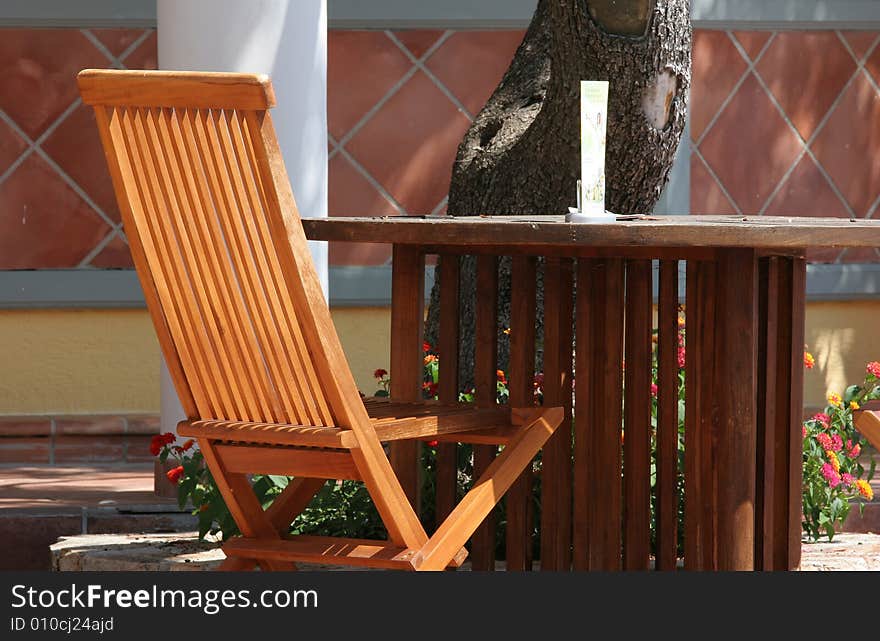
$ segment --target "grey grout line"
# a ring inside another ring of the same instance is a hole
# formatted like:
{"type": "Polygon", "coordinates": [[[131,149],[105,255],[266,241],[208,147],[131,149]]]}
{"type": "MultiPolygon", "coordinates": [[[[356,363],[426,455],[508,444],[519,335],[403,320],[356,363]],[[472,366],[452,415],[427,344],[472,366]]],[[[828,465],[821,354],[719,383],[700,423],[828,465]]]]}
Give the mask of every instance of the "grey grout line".
{"type": "Polygon", "coordinates": [[[747,68],[718,109],[700,136],[696,144],[701,145],[709,133],[714,127],[721,115],[732,101],[750,75],[755,71],[757,65],[776,38],[777,33],[773,32],[757,55],[753,61],[731,32],[727,30],[725,33],[746,63],[747,68]]]}
{"type": "Polygon", "coordinates": [[[446,31],[421,58],[416,58],[402,42],[390,31],[385,31],[385,35],[405,54],[412,63],[430,79],[433,83],[453,104],[462,113],[472,122],[475,117],[445,85],[424,63],[453,33],[453,31],[446,31]]]}
{"type": "MultiPolygon", "coordinates": [[[[860,68],[857,62],[857,69],[838,94],[831,106],[808,140],[804,139],[792,122],[788,115],[766,83],[757,69],[752,66],[752,71],[757,81],[785,123],[803,146],[802,151],[777,183],[759,211],[757,215],[764,215],[767,209],[805,155],[809,156],[821,173],[832,190],[844,206],[851,218],[855,218],[855,212],[810,148],[810,146],[815,140],[836,109],[842,97],[858,74],[860,68]]],[[[742,46],[733,36],[729,34],[734,45],[742,55],[747,56],[747,54],[742,46]]]]}
{"type": "Polygon", "coordinates": [[[146,29],[143,33],[128,46],[119,56],[117,59],[125,68],[124,60],[130,55],[145,41],[149,38],[151,34],[155,32],[155,29],[146,29]]]}
{"type": "Polygon", "coordinates": [[[738,216],[743,214],[743,213],[739,205],[726,188],[711,166],[706,160],[699,149],[693,145],[690,152],[698,158],[729,202],[729,203],[734,209],[738,216]]]}
{"type": "Polygon", "coordinates": [[[414,76],[418,69],[413,65],[389,90],[375,105],[364,114],[361,118],[339,141],[339,146],[344,146],[378,113],[393,96],[397,94],[402,87],[414,76]]]}
{"type": "Polygon", "coordinates": [[[852,48],[850,44],[843,35],[842,31],[838,29],[835,32],[839,39],[858,65],[862,68],[880,41],[880,35],[876,36],[873,42],[869,46],[863,56],[859,57],[852,48]]]}
{"type": "Polygon", "coordinates": [[[107,58],[114,68],[119,69],[125,68],[122,64],[98,38],[94,35],[90,29],[85,28],[80,30],[80,33],[89,40],[94,47],[107,58]]]}
{"type": "Polygon", "coordinates": [[[448,193],[440,202],[430,213],[430,215],[438,215],[445,205],[446,206],[448,203],[448,193]]]}
{"type": "Polygon", "coordinates": [[[77,268],[85,268],[89,267],[92,260],[100,254],[103,250],[112,240],[114,236],[117,236],[118,228],[114,227],[85,257],[77,264],[77,268]]]}
{"type": "Polygon", "coordinates": [[[363,166],[343,147],[339,147],[339,152],[367,181],[375,189],[396,209],[399,215],[406,215],[407,211],[363,166]]]}
{"type": "Polygon", "coordinates": [[[116,224],[92,199],[83,188],[78,185],[42,148],[37,147],[35,152],[43,158],[59,175],[65,183],[83,199],[106,224],[115,229],[116,224]]]}

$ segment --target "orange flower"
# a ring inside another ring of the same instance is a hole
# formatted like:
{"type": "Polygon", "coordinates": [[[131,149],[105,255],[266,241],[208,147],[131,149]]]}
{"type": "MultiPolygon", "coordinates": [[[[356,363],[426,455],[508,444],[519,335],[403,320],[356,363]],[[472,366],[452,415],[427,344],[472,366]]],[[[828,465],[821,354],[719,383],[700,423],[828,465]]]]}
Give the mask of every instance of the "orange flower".
{"type": "Polygon", "coordinates": [[[505,372],[503,370],[499,369],[496,372],[497,380],[502,383],[505,384],[507,383],[507,380],[505,376],[505,372]]]}
{"type": "Polygon", "coordinates": [[[804,364],[805,368],[809,370],[815,368],[815,359],[810,352],[804,351],[804,364]]]}
{"type": "Polygon", "coordinates": [[[427,365],[431,363],[436,362],[438,359],[436,355],[432,354],[429,354],[424,357],[424,365],[427,365]]]}
{"type": "Polygon", "coordinates": [[[869,501],[873,500],[874,495],[873,490],[869,483],[866,481],[861,479],[856,481],[856,486],[859,492],[863,497],[869,501]]]}
{"type": "Polygon", "coordinates": [[[834,451],[826,450],[825,454],[835,471],[839,473],[840,469],[840,462],[834,451]]]}
{"type": "Polygon", "coordinates": [[[830,393],[827,398],[830,405],[838,408],[842,406],[842,400],[841,396],[835,393],[830,393]]]}
{"type": "Polygon", "coordinates": [[[193,447],[194,443],[194,439],[189,439],[182,445],[181,449],[182,451],[186,451],[193,447]]]}
{"type": "Polygon", "coordinates": [[[166,472],[166,476],[172,484],[177,484],[184,472],[183,466],[178,466],[166,472]]]}
{"type": "Polygon", "coordinates": [[[860,406],[857,401],[854,400],[850,402],[849,406],[851,410],[859,410],[860,406]]]}

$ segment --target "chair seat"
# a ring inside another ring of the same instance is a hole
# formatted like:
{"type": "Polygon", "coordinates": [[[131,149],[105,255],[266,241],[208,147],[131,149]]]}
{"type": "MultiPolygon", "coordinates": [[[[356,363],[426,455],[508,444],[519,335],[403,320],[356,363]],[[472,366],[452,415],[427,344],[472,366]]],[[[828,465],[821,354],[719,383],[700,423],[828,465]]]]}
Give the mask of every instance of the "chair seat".
{"type": "MultiPolygon", "coordinates": [[[[383,398],[368,397],[362,400],[380,441],[386,442],[407,439],[434,440],[483,444],[506,444],[520,429],[511,423],[512,413],[510,407],[477,408],[469,404],[441,404],[435,401],[413,402],[398,402],[383,398]]],[[[350,429],[281,424],[215,420],[182,421],[178,426],[178,433],[183,436],[239,443],[349,449],[358,445],[350,429]]],[[[514,422],[522,422],[515,419],[519,414],[514,412],[514,422]]]]}

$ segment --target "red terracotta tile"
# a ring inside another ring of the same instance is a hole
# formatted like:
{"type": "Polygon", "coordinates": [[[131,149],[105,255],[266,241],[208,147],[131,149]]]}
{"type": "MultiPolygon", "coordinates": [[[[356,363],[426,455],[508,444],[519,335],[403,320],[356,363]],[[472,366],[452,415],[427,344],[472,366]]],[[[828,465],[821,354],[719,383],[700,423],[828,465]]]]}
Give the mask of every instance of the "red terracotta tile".
{"type": "Polygon", "coordinates": [[[880,97],[869,80],[860,74],[845,92],[840,102],[813,144],[813,149],[818,159],[844,195],[858,216],[864,216],[880,192],[880,164],[876,152],[880,145],[880,97]]]}
{"type": "Polygon", "coordinates": [[[112,184],[95,121],[93,108],[82,104],[47,138],[42,147],[48,154],[89,196],[108,217],[118,222],[120,217],[112,184]]]}
{"type": "Polygon", "coordinates": [[[50,451],[51,439],[47,437],[2,437],[0,441],[0,463],[7,464],[48,464],[50,460],[50,451]]]}
{"type": "Polygon", "coordinates": [[[730,202],[714,178],[708,171],[701,160],[695,156],[691,156],[691,203],[690,210],[692,214],[720,215],[737,214],[736,208],[730,202]]]}
{"type": "Polygon", "coordinates": [[[135,415],[126,417],[127,427],[126,431],[128,434],[143,435],[149,435],[158,434],[161,429],[161,423],[159,415],[135,415]]]}
{"type": "Polygon", "coordinates": [[[844,263],[876,263],[880,262],[880,252],[874,248],[863,247],[861,248],[850,248],[846,250],[841,260],[844,263]]]}
{"type": "MultiPolygon", "coordinates": [[[[328,208],[330,216],[369,216],[394,215],[398,213],[397,209],[368,182],[351,164],[344,156],[338,154],[329,162],[329,191],[328,208]]],[[[390,249],[388,245],[368,243],[334,243],[329,246],[329,259],[331,265],[384,265],[390,256],[390,249]]]]}
{"type": "Polygon", "coordinates": [[[444,33],[442,30],[422,30],[415,29],[409,30],[394,31],[394,36],[403,43],[414,57],[421,58],[437,41],[444,33]]]}
{"type": "MultiPolygon", "coordinates": [[[[805,155],[796,168],[767,209],[767,215],[794,216],[838,217],[846,218],[850,215],[812,159],[805,155]]],[[[815,263],[834,263],[841,254],[841,248],[815,247],[808,250],[806,259],[815,263]]]]}
{"type": "Polygon", "coordinates": [[[328,37],[328,129],[337,140],[343,137],[411,69],[412,65],[402,51],[381,31],[330,31],[328,37]]]}
{"type": "Polygon", "coordinates": [[[128,244],[119,235],[114,235],[113,239],[90,261],[90,266],[105,269],[130,269],[134,268],[133,262],[128,244]]]}
{"type": "Polygon", "coordinates": [[[148,37],[132,52],[120,61],[129,69],[149,69],[158,69],[157,37],[155,31],[148,37]]]}
{"type": "Polygon", "coordinates": [[[93,29],[89,30],[110,52],[114,56],[118,58],[130,46],[145,32],[141,29],[93,29]]]}
{"type": "Polygon", "coordinates": [[[54,459],[56,464],[83,463],[103,463],[122,462],[124,458],[124,435],[115,436],[103,435],[98,436],[76,435],[69,436],[56,436],[54,446],[54,459]]]}
{"type": "Polygon", "coordinates": [[[765,92],[754,77],[750,76],[724,111],[700,147],[704,157],[743,213],[750,214],[759,212],[779,181],[792,165],[802,148],[802,143],[783,120],[765,92]]]}
{"type": "Polygon", "coordinates": [[[842,35],[850,46],[858,59],[861,60],[868,52],[871,47],[877,39],[879,34],[875,31],[843,31],[842,35]]]}
{"type": "Polygon", "coordinates": [[[108,225],[36,154],[31,154],[0,187],[0,269],[49,268],[75,267],[109,231],[108,225]]]}
{"type": "Polygon", "coordinates": [[[458,146],[470,123],[425,75],[419,72],[369,121],[347,145],[347,149],[408,213],[415,214],[429,213],[438,206],[448,192],[452,166],[458,146]]]}
{"type": "Polygon", "coordinates": [[[117,435],[125,433],[125,425],[122,417],[116,416],[90,416],[88,417],[78,417],[62,418],[56,419],[56,433],[60,435],[117,435]]]}
{"type": "Polygon", "coordinates": [[[699,140],[718,111],[748,67],[726,33],[722,31],[698,30],[694,32],[691,102],[691,134],[694,140],[699,140]]]}
{"type": "Polygon", "coordinates": [[[151,462],[157,458],[151,454],[150,449],[151,436],[147,435],[134,435],[130,434],[125,436],[125,458],[126,462],[151,462]]]}
{"type": "Polygon", "coordinates": [[[11,127],[4,121],[0,120],[0,175],[2,175],[23,152],[27,149],[28,145],[26,141],[11,127]]]}
{"type": "Polygon", "coordinates": [[[809,140],[843,88],[856,70],[856,65],[835,32],[823,31],[819,32],[786,32],[778,34],[757,66],[757,70],[803,138],[809,140]]]}
{"type": "Polygon", "coordinates": [[[47,418],[15,417],[6,417],[0,420],[0,436],[4,437],[11,436],[47,436],[51,434],[51,420],[47,418]]]}
{"type": "Polygon", "coordinates": [[[458,99],[472,115],[476,115],[499,84],[524,36],[524,32],[519,30],[499,30],[497,31],[460,31],[449,37],[427,62],[427,66],[437,77],[458,99]]]}
{"type": "Polygon", "coordinates": [[[734,35],[736,39],[746,52],[752,61],[755,61],[767,42],[772,36],[774,32],[768,31],[735,31],[734,35]]]}
{"type": "Polygon", "coordinates": [[[75,78],[78,71],[88,67],[107,67],[108,61],[78,29],[4,29],[0,44],[0,107],[32,138],[36,138],[70,106],[79,96],[75,78]]]}

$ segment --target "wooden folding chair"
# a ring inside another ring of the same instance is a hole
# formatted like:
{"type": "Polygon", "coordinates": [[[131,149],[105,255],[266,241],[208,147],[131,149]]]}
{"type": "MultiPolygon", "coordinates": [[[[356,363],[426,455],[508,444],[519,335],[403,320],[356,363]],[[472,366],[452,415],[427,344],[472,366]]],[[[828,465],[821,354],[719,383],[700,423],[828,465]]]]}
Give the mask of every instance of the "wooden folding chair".
{"type": "Polygon", "coordinates": [[[467,540],[563,420],[562,408],[489,408],[361,400],[336,333],[309,251],[268,110],[276,101],[267,76],[243,74],[84,70],[77,77],[84,102],[93,106],[132,255],[166,362],[188,419],[178,426],[179,434],[197,439],[209,468],[242,534],[224,544],[224,569],[294,569],[297,561],[414,570],[438,570],[463,563],[467,540]],[[500,444],[504,449],[433,535],[428,537],[386,457],[382,442],[406,439],[500,444]],[[390,541],[287,535],[289,526],[328,479],[363,480],[386,527],[390,541]],[[258,472],[295,477],[265,512],[253,492],[247,476],[258,472]]]}

